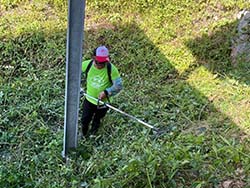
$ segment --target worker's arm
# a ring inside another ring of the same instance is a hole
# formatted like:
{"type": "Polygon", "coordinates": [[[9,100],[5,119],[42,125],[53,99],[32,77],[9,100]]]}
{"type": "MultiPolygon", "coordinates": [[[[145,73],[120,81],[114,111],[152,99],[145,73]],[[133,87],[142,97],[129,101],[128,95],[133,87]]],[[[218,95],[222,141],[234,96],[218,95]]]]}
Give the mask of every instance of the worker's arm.
{"type": "Polygon", "coordinates": [[[100,93],[99,98],[100,99],[102,100],[103,99],[107,97],[108,95],[108,97],[113,96],[120,92],[121,91],[123,86],[122,85],[122,80],[119,76],[117,79],[113,80],[113,85],[109,88],[108,88],[104,91],[100,93]]]}
{"type": "Polygon", "coordinates": [[[120,92],[121,91],[123,87],[122,84],[122,80],[120,76],[119,78],[118,78],[114,80],[113,81],[113,85],[109,88],[106,89],[106,90],[108,94],[108,96],[113,96],[120,92]]]}

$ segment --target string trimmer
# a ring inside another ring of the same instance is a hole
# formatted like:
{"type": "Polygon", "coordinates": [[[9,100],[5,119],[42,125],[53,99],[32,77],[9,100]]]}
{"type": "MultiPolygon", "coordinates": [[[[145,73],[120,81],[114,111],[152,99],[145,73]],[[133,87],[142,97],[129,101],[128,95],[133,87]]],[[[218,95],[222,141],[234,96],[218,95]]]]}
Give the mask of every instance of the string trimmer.
{"type": "Polygon", "coordinates": [[[124,115],[137,122],[151,129],[156,133],[159,133],[159,129],[139,119],[138,118],[131,115],[113,106],[98,99],[89,95],[82,90],[81,93],[81,95],[83,95],[92,99],[96,101],[98,104],[106,106],[111,109],[120,113],[123,115],[124,115]]]}

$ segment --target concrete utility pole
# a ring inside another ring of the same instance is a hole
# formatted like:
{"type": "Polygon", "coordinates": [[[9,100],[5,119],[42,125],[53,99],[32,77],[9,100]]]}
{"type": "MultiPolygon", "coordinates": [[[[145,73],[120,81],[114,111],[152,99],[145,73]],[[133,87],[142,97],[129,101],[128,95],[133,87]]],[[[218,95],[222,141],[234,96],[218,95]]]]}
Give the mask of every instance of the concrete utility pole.
{"type": "Polygon", "coordinates": [[[78,117],[79,106],[80,88],[81,66],[82,56],[83,38],[84,24],[85,4],[85,0],[68,0],[68,20],[67,41],[66,74],[65,102],[64,128],[64,141],[62,155],[66,159],[70,149],[77,147],[77,139],[78,117]]]}

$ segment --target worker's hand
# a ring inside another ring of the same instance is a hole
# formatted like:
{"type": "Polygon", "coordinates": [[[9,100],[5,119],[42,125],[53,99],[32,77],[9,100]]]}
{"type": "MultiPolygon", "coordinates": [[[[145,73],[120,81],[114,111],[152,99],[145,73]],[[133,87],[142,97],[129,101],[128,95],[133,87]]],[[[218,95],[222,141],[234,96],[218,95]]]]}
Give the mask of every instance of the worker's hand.
{"type": "Polygon", "coordinates": [[[106,95],[104,91],[100,93],[98,98],[101,100],[105,99],[106,97],[106,95]]]}

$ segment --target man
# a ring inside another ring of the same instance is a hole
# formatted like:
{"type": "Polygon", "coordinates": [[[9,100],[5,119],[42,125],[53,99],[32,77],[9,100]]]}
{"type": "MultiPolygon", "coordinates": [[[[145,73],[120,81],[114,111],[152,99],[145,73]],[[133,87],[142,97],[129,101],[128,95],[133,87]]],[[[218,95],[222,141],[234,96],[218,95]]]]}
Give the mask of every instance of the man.
{"type": "MultiPolygon", "coordinates": [[[[110,62],[109,53],[108,49],[104,46],[100,46],[94,50],[92,60],[83,61],[82,66],[82,70],[86,75],[86,84],[87,88],[86,93],[90,96],[98,99],[104,102],[109,102],[110,97],[116,95],[122,88],[122,81],[119,73],[117,68],[110,62]]],[[[106,114],[109,108],[103,105],[100,107],[97,101],[92,99],[87,96],[83,103],[83,112],[81,121],[82,125],[82,130],[83,136],[86,136],[88,132],[90,122],[92,121],[91,129],[90,130],[90,134],[95,134],[100,126],[100,121],[106,114]]]]}

